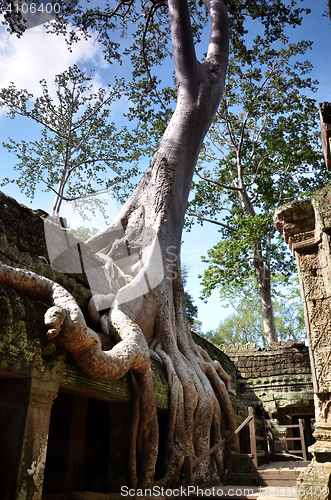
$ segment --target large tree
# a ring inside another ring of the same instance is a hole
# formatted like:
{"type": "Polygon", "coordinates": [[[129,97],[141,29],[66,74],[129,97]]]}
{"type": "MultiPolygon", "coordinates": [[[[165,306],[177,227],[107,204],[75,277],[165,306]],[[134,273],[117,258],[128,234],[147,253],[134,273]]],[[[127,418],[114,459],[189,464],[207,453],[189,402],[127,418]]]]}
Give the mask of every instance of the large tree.
{"type": "Polygon", "coordinates": [[[119,99],[123,92],[121,84],[115,81],[113,87],[95,89],[90,75],[86,75],[76,65],[55,76],[56,99],[51,97],[48,82],[41,80],[42,95],[36,98],[26,90],[18,90],[13,83],[9,87],[0,89],[0,107],[3,107],[10,118],[14,118],[19,115],[28,118],[41,126],[41,138],[31,142],[23,141],[18,142],[11,138],[3,146],[20,160],[14,168],[20,174],[16,180],[8,177],[3,179],[0,185],[4,186],[9,182],[16,182],[22,191],[30,198],[34,198],[36,189],[41,183],[45,191],[51,191],[55,193],[51,216],[59,216],[62,200],[70,201],[94,192],[98,187],[111,188],[118,195],[128,194],[132,189],[129,179],[138,174],[133,149],[129,147],[130,136],[125,127],[118,131],[114,123],[109,121],[113,102],[119,99]],[[124,154],[125,149],[130,150],[132,154],[124,154]],[[125,163],[129,164],[129,168],[125,168],[125,163]]]}
{"type": "Polygon", "coordinates": [[[280,204],[297,197],[307,196],[330,179],[328,172],[323,173],[317,103],[308,95],[315,90],[316,84],[308,75],[312,64],[301,59],[312,42],[289,43],[287,37],[281,36],[276,42],[257,36],[248,52],[234,52],[229,63],[228,76],[222,102],[208,134],[193,189],[195,196],[189,205],[188,214],[218,225],[222,239],[210,250],[204,259],[209,265],[203,276],[204,296],[208,297],[213,289],[218,288],[222,298],[233,300],[243,290],[254,295],[256,291],[261,305],[264,332],[268,347],[278,339],[272,304],[273,287],[290,283],[296,270],[294,262],[274,227],[272,217],[275,210],[280,204]]]}
{"type": "MultiPolygon", "coordinates": [[[[226,385],[228,381],[219,364],[211,361],[208,355],[194,343],[189,332],[185,312],[185,302],[180,272],[180,249],[182,228],[191,181],[201,144],[217,110],[223,91],[228,55],[228,33],[227,12],[221,0],[205,1],[210,15],[210,40],[205,61],[200,64],[196,58],[187,3],[179,0],[169,0],[169,10],[178,92],[176,109],[145,175],[112,224],[107,229],[88,240],[93,251],[106,254],[114,262],[120,261],[124,248],[130,248],[130,254],[140,250],[146,263],[140,269],[134,259],[128,259],[124,274],[131,276],[132,281],[118,292],[108,316],[109,326],[119,341],[112,350],[106,353],[102,351],[98,335],[87,327],[82,314],[71,296],[57,285],[41,277],[4,266],[0,268],[1,281],[49,302],[52,307],[48,310],[45,320],[49,330],[48,336],[57,338],[64,347],[69,350],[78,366],[91,377],[104,380],[119,379],[131,370],[135,392],[130,467],[132,485],[137,485],[137,453],[140,460],[140,484],[145,487],[153,482],[158,448],[158,429],[150,361],[150,354],[166,365],[171,393],[167,446],[167,464],[164,484],[173,481],[182,466],[185,455],[200,455],[221,438],[224,430],[222,412],[230,429],[234,430],[235,420],[226,385]],[[151,268],[154,275],[161,275],[160,282],[153,290],[153,285],[145,290],[144,284],[146,268],[151,268]],[[145,228],[150,228],[155,236],[153,243],[139,249],[145,228]],[[159,265],[156,252],[158,241],[164,262],[159,265]],[[126,232],[119,240],[113,235],[120,232],[118,227],[126,232]],[[131,300],[125,300],[125,294],[139,295],[131,300]],[[171,251],[171,267],[166,261],[171,251]]],[[[213,455],[212,463],[208,460],[201,467],[200,474],[205,480],[212,472],[220,474],[223,464],[222,451],[213,455]]]]}
{"type": "MultiPolygon", "coordinates": [[[[145,175],[111,225],[87,241],[91,249],[106,260],[105,270],[110,282],[115,273],[122,273],[125,285],[120,289],[111,303],[111,293],[107,296],[109,313],[101,318],[101,326],[118,341],[112,350],[103,353],[98,335],[87,326],[82,313],[69,293],[58,285],[42,277],[3,265],[0,269],[0,281],[48,303],[50,307],[45,318],[49,337],[55,337],[70,353],[83,372],[98,380],[116,380],[131,370],[134,392],[130,457],[130,476],[133,485],[150,486],[153,481],[158,448],[158,430],[150,358],[154,357],[166,367],[170,389],[169,422],[166,443],[165,474],[161,483],[169,485],[176,479],[185,455],[198,456],[222,438],[225,428],[234,429],[235,419],[228,392],[229,380],[219,363],[211,361],[207,353],[193,342],[188,327],[185,312],[185,300],[180,269],[180,249],[182,229],[191,182],[201,144],[218,108],[223,91],[228,55],[228,16],[222,0],[204,0],[210,19],[210,37],[205,59],[201,64],[196,57],[194,41],[189,9],[196,10],[198,3],[181,0],[168,0],[177,85],[177,102],[175,110],[145,175]]],[[[102,13],[97,6],[84,12],[78,5],[73,19],[88,36],[90,26],[99,31],[99,39],[105,44],[107,58],[116,57],[118,47],[108,34],[118,17],[121,27],[127,14],[135,23],[137,3],[123,0],[113,9],[108,3],[102,13]]],[[[244,7],[254,16],[260,15],[271,36],[277,36],[290,14],[298,20],[298,12],[285,8],[280,1],[263,2],[262,10],[249,0],[244,7]]],[[[219,475],[223,466],[223,451],[219,450],[197,468],[197,479],[202,482],[219,475]]],[[[162,60],[163,39],[158,32],[161,25],[155,22],[149,24],[156,32],[147,65],[162,60]]],[[[239,38],[245,13],[235,1],[231,6],[239,38]]],[[[164,16],[164,5],[154,1],[151,6],[145,5],[146,18],[149,22],[156,10],[164,16]]],[[[89,309],[97,321],[103,297],[94,296],[89,309]]],[[[69,33],[69,42],[74,42],[78,35],[75,29],[69,33]]],[[[146,47],[145,30],[140,30],[144,54],[146,47]]],[[[137,110],[146,118],[137,93],[137,110]]],[[[63,23],[59,18],[54,30],[62,30],[63,23]]],[[[154,85],[150,86],[144,97],[153,95],[154,85]]],[[[163,16],[163,27],[167,32],[169,25],[163,16]]],[[[141,75],[138,67],[136,76],[138,81],[141,75]]]]}

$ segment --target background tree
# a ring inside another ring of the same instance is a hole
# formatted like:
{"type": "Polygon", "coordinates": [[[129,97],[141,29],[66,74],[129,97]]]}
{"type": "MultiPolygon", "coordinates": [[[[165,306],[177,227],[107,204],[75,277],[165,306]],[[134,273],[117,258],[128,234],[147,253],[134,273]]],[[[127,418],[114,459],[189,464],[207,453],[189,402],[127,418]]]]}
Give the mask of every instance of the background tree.
{"type": "MultiPolygon", "coordinates": [[[[257,297],[254,301],[248,300],[242,300],[233,305],[235,312],[222,320],[216,330],[212,330],[206,333],[206,337],[217,346],[226,345],[254,343],[259,346],[266,348],[266,342],[263,333],[263,319],[260,304],[257,297]]],[[[289,300],[285,300],[281,298],[277,298],[273,303],[275,322],[279,340],[288,341],[286,340],[303,341],[306,339],[306,333],[304,320],[303,307],[300,298],[289,300]]]]}
{"type": "Polygon", "coordinates": [[[194,300],[191,294],[185,289],[187,282],[188,270],[187,266],[183,265],[181,271],[182,280],[184,289],[185,302],[186,306],[186,315],[189,328],[195,332],[202,334],[202,322],[198,320],[198,307],[194,304],[194,300]]]}
{"type": "Polygon", "coordinates": [[[26,195],[33,199],[37,187],[42,182],[45,191],[54,191],[55,195],[52,212],[52,216],[59,216],[62,200],[71,200],[94,192],[100,186],[107,188],[112,187],[113,192],[123,199],[132,189],[133,185],[129,180],[138,173],[134,153],[128,154],[129,144],[129,134],[125,128],[118,132],[114,123],[110,122],[111,104],[122,97],[122,90],[119,81],[112,87],[95,89],[92,80],[92,76],[86,76],[76,65],[55,77],[56,99],[52,99],[46,80],[41,80],[42,95],[36,98],[26,90],[17,90],[14,84],[0,90],[0,106],[5,108],[10,119],[20,115],[31,119],[41,125],[41,139],[31,142],[23,141],[17,142],[9,137],[9,142],[2,145],[18,157],[19,162],[14,168],[20,173],[17,180],[6,178],[2,180],[1,186],[14,181],[26,195]],[[123,163],[128,161],[132,162],[128,166],[123,163]]]}
{"type": "Polygon", "coordinates": [[[249,294],[257,292],[260,300],[265,338],[268,346],[278,340],[272,305],[272,286],[289,284],[297,268],[284,243],[273,227],[272,217],[277,206],[295,198],[307,196],[330,179],[330,174],[323,172],[319,133],[317,104],[303,92],[315,91],[315,84],[308,76],[311,66],[307,61],[301,61],[301,57],[312,44],[302,41],[296,44],[289,44],[287,37],[281,36],[276,43],[259,36],[254,39],[251,50],[234,52],[230,60],[226,86],[222,102],[208,135],[197,172],[197,180],[194,184],[195,198],[189,203],[188,214],[219,225],[222,238],[208,253],[204,259],[209,265],[203,276],[203,296],[208,297],[213,289],[218,288],[223,299],[233,298],[243,289],[249,294]]]}
{"type": "Polygon", "coordinates": [[[93,228],[83,226],[79,226],[75,229],[68,228],[70,229],[70,234],[72,234],[80,240],[85,241],[95,234],[99,231],[97,228],[91,227],[93,228]]]}
{"type": "MultiPolygon", "coordinates": [[[[171,485],[181,469],[185,455],[198,456],[223,437],[225,426],[234,429],[235,420],[228,393],[229,381],[220,364],[211,361],[207,353],[194,343],[189,332],[185,312],[185,300],[180,271],[180,249],[182,229],[191,182],[201,144],[218,108],[224,86],[228,47],[228,27],[226,11],[221,0],[206,0],[205,4],[210,16],[210,41],[204,61],[198,63],[194,42],[199,32],[195,22],[191,28],[190,15],[200,9],[200,3],[169,0],[170,24],[177,82],[177,101],[176,108],[145,175],[111,225],[87,241],[91,249],[107,258],[106,272],[118,268],[131,280],[116,295],[103,327],[118,341],[112,350],[103,353],[98,335],[86,326],[83,316],[70,294],[45,278],[3,265],[0,269],[0,281],[50,303],[45,319],[49,337],[55,337],[72,355],[78,366],[90,376],[99,380],[113,380],[121,377],[130,370],[133,381],[134,395],[129,469],[132,485],[137,486],[139,461],[139,484],[143,487],[152,485],[158,449],[158,430],[150,362],[150,355],[166,366],[170,388],[169,426],[166,440],[165,473],[161,484],[171,485]],[[154,232],[156,237],[141,249],[145,229],[154,232]],[[156,287],[145,277],[146,272],[151,277],[164,277],[156,287]],[[158,267],[157,241],[161,252],[163,266],[158,267]],[[145,257],[143,267],[138,266],[138,258],[145,257]],[[131,259],[121,258],[129,250],[131,259]]],[[[68,34],[69,43],[76,41],[80,34],[88,36],[92,28],[98,31],[99,40],[104,44],[106,58],[110,61],[120,57],[119,47],[109,33],[130,20],[140,29],[137,19],[145,16],[148,27],[155,36],[155,43],[167,36],[169,25],[164,5],[160,3],[144,4],[142,13],[137,11],[142,5],[131,1],[122,1],[114,8],[107,2],[102,12],[97,6],[85,11],[80,5],[66,14],[53,25],[53,31],[62,32],[70,19],[77,25],[68,34]],[[160,24],[152,23],[155,14],[159,16],[160,24]]],[[[269,36],[277,38],[287,22],[299,22],[299,10],[294,9],[294,3],[285,8],[281,1],[267,0],[261,6],[251,2],[231,2],[232,26],[237,26],[238,47],[243,48],[241,28],[247,15],[259,16],[269,36]]],[[[221,450],[200,465],[197,471],[197,481],[219,478],[224,463],[221,450]]],[[[140,61],[148,49],[142,32],[140,61]]],[[[162,61],[164,55],[157,52],[149,67],[162,61]]],[[[156,99],[155,86],[151,85],[150,92],[142,96],[142,102],[151,95],[156,99]]],[[[11,18],[7,15],[7,21],[12,29],[11,18]]]]}

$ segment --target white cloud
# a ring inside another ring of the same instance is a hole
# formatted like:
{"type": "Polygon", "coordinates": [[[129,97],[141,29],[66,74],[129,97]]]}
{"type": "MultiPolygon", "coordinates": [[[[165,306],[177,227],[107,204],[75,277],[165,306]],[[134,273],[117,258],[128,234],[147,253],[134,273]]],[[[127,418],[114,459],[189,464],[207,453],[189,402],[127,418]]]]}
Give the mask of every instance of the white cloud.
{"type": "MultiPolygon", "coordinates": [[[[20,39],[13,35],[9,35],[5,27],[0,25],[0,50],[1,58],[0,89],[8,87],[12,81],[18,89],[26,89],[36,97],[41,94],[40,80],[45,79],[51,96],[55,98],[55,89],[54,76],[64,71],[74,64],[87,74],[93,69],[92,77],[93,91],[106,86],[104,70],[109,68],[109,64],[105,61],[101,45],[92,36],[88,41],[83,40],[73,45],[72,52],[70,52],[63,36],[58,36],[46,33],[46,29],[41,25],[27,30],[20,39]]],[[[113,110],[112,120],[122,118],[123,111],[128,109],[129,101],[124,97],[118,102],[114,102],[112,106],[113,110]]],[[[0,109],[0,118],[4,118],[6,114],[5,108],[0,109]]],[[[109,78],[109,72],[105,72],[109,78]]]]}
{"type": "Polygon", "coordinates": [[[39,80],[45,79],[51,89],[51,84],[54,80],[54,76],[62,72],[75,63],[87,65],[92,62],[94,66],[99,65],[102,59],[102,50],[99,44],[95,43],[93,39],[86,41],[81,41],[73,46],[72,52],[69,52],[63,36],[59,36],[48,34],[43,26],[37,26],[26,31],[23,36],[19,39],[14,35],[9,35],[5,27],[0,27],[0,45],[1,61],[0,88],[7,87],[12,81],[17,88],[25,88],[35,95],[40,95],[40,89],[39,80]]]}

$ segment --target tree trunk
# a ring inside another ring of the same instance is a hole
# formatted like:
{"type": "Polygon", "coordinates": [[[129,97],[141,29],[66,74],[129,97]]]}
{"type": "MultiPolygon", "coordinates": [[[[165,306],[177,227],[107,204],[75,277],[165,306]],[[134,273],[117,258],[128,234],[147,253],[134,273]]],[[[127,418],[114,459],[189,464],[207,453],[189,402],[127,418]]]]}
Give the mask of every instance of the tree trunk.
{"type": "Polygon", "coordinates": [[[271,294],[270,273],[270,269],[263,261],[261,253],[255,250],[253,256],[255,271],[258,287],[258,291],[260,299],[264,332],[268,349],[278,340],[274,319],[273,308],[271,294]]]}
{"type": "Polygon", "coordinates": [[[52,217],[59,217],[60,213],[60,209],[63,199],[63,194],[65,186],[65,183],[64,179],[61,179],[58,184],[57,191],[54,198],[52,209],[52,217]]]}
{"type": "MultiPolygon", "coordinates": [[[[168,0],[178,89],[177,107],[146,173],[112,224],[87,242],[91,248],[106,260],[105,268],[109,277],[121,272],[130,282],[118,291],[107,316],[101,318],[101,326],[119,341],[110,352],[103,352],[97,335],[87,327],[79,308],[67,292],[44,278],[39,282],[35,275],[26,276],[23,281],[31,281],[34,285],[20,285],[24,271],[9,272],[5,265],[0,270],[0,281],[29,292],[39,287],[46,294],[51,305],[45,319],[51,337],[57,336],[62,345],[69,350],[82,371],[97,380],[116,380],[131,370],[135,397],[134,402],[130,455],[130,473],[132,486],[148,487],[153,483],[158,447],[158,428],[150,363],[150,356],[163,363],[167,371],[170,390],[169,423],[166,444],[165,475],[159,484],[166,485],[174,484],[183,465],[185,455],[199,456],[223,438],[225,429],[234,430],[236,423],[228,392],[230,388],[228,377],[218,362],[212,361],[206,352],[194,343],[187,324],[184,293],[180,271],[180,251],[183,222],[193,173],[202,142],[217,109],[223,92],[228,52],[228,34],[227,13],[221,0],[205,1],[211,17],[211,33],[206,60],[201,64],[196,60],[187,4],[182,0],[168,0]],[[138,461],[140,465],[139,478],[137,471],[138,461]]],[[[220,476],[225,460],[221,448],[197,467],[197,480],[201,483],[220,476]]],[[[99,296],[94,296],[91,307],[97,313],[99,296]]]]}

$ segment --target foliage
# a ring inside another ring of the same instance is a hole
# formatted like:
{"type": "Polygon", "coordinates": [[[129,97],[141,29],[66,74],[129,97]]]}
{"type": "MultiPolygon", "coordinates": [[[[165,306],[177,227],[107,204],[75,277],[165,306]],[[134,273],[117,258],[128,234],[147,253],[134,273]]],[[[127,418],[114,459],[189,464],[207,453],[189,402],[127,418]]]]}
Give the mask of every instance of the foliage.
{"type": "MultiPolygon", "coordinates": [[[[133,33],[135,41],[146,37],[147,54],[149,64],[159,64],[165,54],[169,55],[169,47],[164,45],[164,39],[170,37],[170,29],[166,4],[162,1],[141,4],[128,0],[124,0],[115,4],[106,0],[101,6],[90,4],[87,6],[77,1],[67,1],[62,4],[60,14],[48,27],[50,32],[65,34],[69,47],[80,40],[92,37],[94,31],[99,33],[99,40],[104,46],[105,58],[110,63],[121,60],[127,49],[121,50],[121,44],[118,36],[110,36],[110,32],[124,37],[130,29],[135,28],[133,33]],[[142,18],[147,19],[147,23],[143,22],[142,18]],[[148,24],[148,30],[144,29],[148,24]]],[[[250,0],[243,2],[239,0],[224,0],[229,13],[230,27],[234,50],[245,51],[244,35],[248,32],[245,25],[247,18],[259,21],[263,30],[264,35],[271,40],[277,40],[287,25],[300,26],[303,13],[309,13],[310,9],[299,7],[300,1],[294,0],[287,2],[280,0],[265,0],[261,2],[250,0]]],[[[206,21],[206,12],[202,2],[191,0],[188,2],[191,15],[193,34],[196,42],[200,40],[202,29],[206,21]]],[[[19,24],[14,10],[7,9],[10,0],[0,0],[0,9],[4,14],[3,24],[7,26],[8,32],[16,34],[19,38],[25,32],[24,23],[19,24]]]]}
{"type": "MultiPolygon", "coordinates": [[[[203,277],[203,297],[207,298],[214,288],[218,288],[223,298],[255,293],[251,287],[254,278],[261,298],[269,295],[271,304],[271,280],[273,285],[290,283],[296,267],[281,236],[276,234],[272,219],[275,209],[280,205],[291,200],[308,196],[317,189],[331,181],[331,176],[323,167],[324,163],[320,145],[318,110],[315,100],[307,95],[316,90],[316,83],[308,76],[312,65],[301,58],[311,46],[311,42],[289,43],[288,38],[280,34],[277,43],[270,43],[269,39],[257,36],[245,52],[232,51],[224,96],[203,148],[193,188],[195,195],[188,208],[188,214],[199,219],[201,225],[205,219],[220,226],[221,239],[208,253],[204,260],[209,266],[203,277]]],[[[195,219],[188,220],[189,228],[195,219]]],[[[273,315],[271,306],[268,314],[273,315]]]]}
{"type": "Polygon", "coordinates": [[[307,337],[305,326],[303,305],[301,300],[293,301],[278,301],[274,304],[275,312],[276,327],[279,333],[280,340],[288,340],[301,341],[306,339],[307,337]]]}
{"type": "MultiPolygon", "coordinates": [[[[209,331],[206,335],[211,342],[217,345],[226,344],[224,345],[253,343],[266,347],[266,340],[263,331],[263,324],[260,304],[257,297],[253,300],[242,301],[235,305],[236,311],[220,322],[218,328],[213,331],[209,331]]],[[[306,333],[304,321],[304,316],[302,303],[300,299],[287,300],[284,298],[277,298],[273,302],[277,332],[280,340],[287,340],[302,341],[306,339],[306,333]]]]}
{"type": "MultiPolygon", "coordinates": [[[[135,122],[133,134],[139,137],[139,148],[149,155],[155,150],[172,113],[176,97],[172,75],[167,76],[163,70],[161,78],[158,71],[172,55],[170,29],[167,5],[161,0],[141,3],[130,0],[121,0],[118,4],[105,0],[101,5],[90,2],[86,5],[76,1],[65,1],[61,8],[61,15],[56,17],[47,27],[49,33],[64,34],[69,48],[80,40],[91,38],[97,33],[98,42],[103,46],[105,60],[111,64],[132,65],[132,80],[127,79],[128,98],[132,105],[128,113],[128,119],[135,122]],[[125,39],[133,40],[128,44],[125,39]]],[[[287,26],[296,26],[301,24],[302,15],[309,13],[309,9],[302,8],[299,0],[288,2],[280,0],[265,0],[261,3],[254,0],[223,0],[228,9],[233,53],[240,54],[244,57],[248,50],[246,45],[247,21],[251,21],[251,29],[261,32],[262,36],[271,41],[277,40],[287,26]]],[[[195,45],[200,41],[207,22],[206,10],[202,2],[188,1],[191,16],[192,28],[195,45]]],[[[15,14],[6,9],[11,0],[0,0],[0,10],[4,12],[4,23],[10,33],[15,33],[19,38],[24,32],[24,23],[20,23],[15,14]]]]}
{"type": "Polygon", "coordinates": [[[198,315],[198,309],[194,302],[192,295],[188,292],[186,290],[184,293],[185,297],[186,309],[186,313],[187,319],[189,326],[190,329],[193,329],[193,325],[194,325],[198,315]]]}
{"type": "Polygon", "coordinates": [[[95,234],[99,231],[98,229],[93,227],[91,228],[83,226],[80,226],[75,229],[70,228],[70,233],[82,241],[85,241],[95,234]]]}
{"type": "MultiPolygon", "coordinates": [[[[132,79],[126,77],[125,87],[128,100],[132,104],[127,114],[127,118],[131,123],[131,133],[126,129],[124,134],[117,133],[114,124],[109,125],[110,145],[108,151],[112,153],[111,165],[106,165],[114,170],[114,177],[107,185],[112,185],[115,194],[123,201],[132,187],[138,173],[135,166],[123,172],[123,179],[119,178],[119,167],[122,159],[132,161],[143,155],[150,157],[156,148],[173,111],[176,95],[173,77],[170,72],[168,79],[164,72],[159,77],[159,70],[172,55],[169,19],[167,5],[161,1],[140,4],[129,0],[120,1],[117,6],[107,0],[101,5],[81,5],[79,1],[65,2],[61,7],[61,14],[48,25],[48,32],[65,35],[69,48],[80,40],[89,38],[97,33],[98,42],[103,45],[105,59],[111,64],[122,63],[126,68],[129,62],[132,68],[132,79]],[[132,43],[122,43],[126,36],[132,43]]],[[[245,57],[247,50],[245,37],[247,33],[246,24],[247,19],[254,20],[256,29],[271,41],[278,39],[287,25],[298,26],[301,22],[301,16],[310,10],[301,8],[300,3],[294,0],[288,5],[280,0],[266,0],[261,3],[254,0],[243,2],[239,0],[224,0],[229,12],[232,51],[245,57]]],[[[43,133],[46,137],[32,145],[30,151],[27,144],[11,142],[6,146],[13,152],[19,155],[20,165],[30,157],[43,153],[43,145],[51,146],[49,157],[59,153],[51,142],[50,131],[46,126],[43,133]]],[[[195,43],[200,42],[207,19],[206,10],[202,2],[188,1],[192,22],[192,29],[195,43]]],[[[7,8],[10,0],[0,0],[0,8],[4,13],[4,23],[9,31],[20,37],[24,32],[24,23],[19,23],[18,17],[7,8]]],[[[84,180],[79,180],[77,187],[68,185],[68,197],[81,196],[92,190],[85,188],[84,180]]],[[[13,85],[7,100],[7,104],[12,96],[22,101],[18,104],[23,107],[32,96],[25,91],[18,92],[13,85]]],[[[32,178],[26,187],[21,180],[19,185],[28,195],[33,196],[36,182],[32,178]]],[[[44,180],[54,189],[54,185],[61,176],[55,175],[44,180]]],[[[43,97],[41,109],[51,103],[48,92],[43,97]]],[[[111,99],[119,97],[116,93],[123,88],[123,81],[120,86],[115,85],[111,99]]],[[[38,183],[41,178],[39,167],[32,162],[30,166],[38,169],[38,183]]],[[[101,176],[95,174],[95,179],[98,185],[101,176]]],[[[43,81],[43,93],[47,90],[43,81]]],[[[120,71],[117,64],[116,75],[120,71]]],[[[87,168],[86,175],[92,171],[87,168]]],[[[39,115],[32,115],[34,119],[39,115]]]]}
{"type": "MultiPolygon", "coordinates": [[[[196,331],[201,332],[201,327],[202,323],[198,319],[198,308],[194,303],[193,296],[186,290],[184,291],[186,308],[186,313],[188,324],[190,329],[196,331]]],[[[188,274],[188,268],[184,265],[181,270],[183,286],[186,287],[188,274]]]]}
{"type": "MultiPolygon", "coordinates": [[[[118,197],[125,198],[133,186],[128,180],[137,174],[138,170],[134,163],[127,168],[123,163],[135,159],[133,147],[129,146],[129,133],[124,129],[117,131],[114,123],[110,122],[110,107],[113,102],[121,98],[122,92],[121,82],[117,81],[113,87],[95,89],[91,76],[86,76],[76,65],[55,77],[56,99],[52,99],[46,80],[41,81],[42,96],[35,98],[26,90],[18,90],[13,83],[6,89],[0,90],[0,106],[5,108],[10,119],[20,115],[28,117],[42,126],[40,139],[32,142],[10,140],[2,145],[17,156],[19,163],[14,167],[20,174],[16,181],[21,190],[32,199],[38,184],[43,182],[46,191],[52,190],[56,193],[53,214],[58,215],[62,199],[72,199],[94,192],[97,186],[110,187],[118,197]],[[127,153],[131,147],[131,154],[127,153]]],[[[0,185],[15,181],[6,177],[0,185]]]]}

